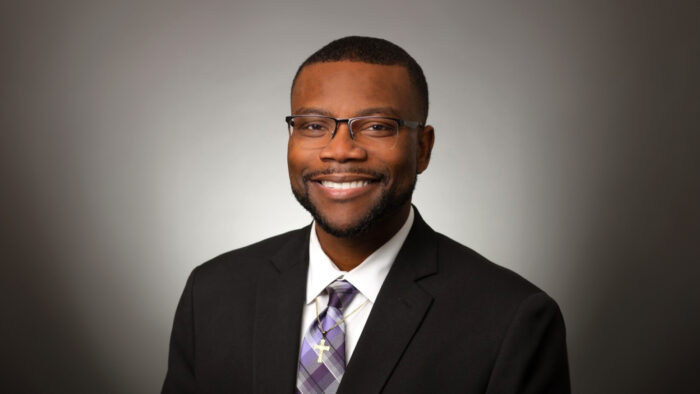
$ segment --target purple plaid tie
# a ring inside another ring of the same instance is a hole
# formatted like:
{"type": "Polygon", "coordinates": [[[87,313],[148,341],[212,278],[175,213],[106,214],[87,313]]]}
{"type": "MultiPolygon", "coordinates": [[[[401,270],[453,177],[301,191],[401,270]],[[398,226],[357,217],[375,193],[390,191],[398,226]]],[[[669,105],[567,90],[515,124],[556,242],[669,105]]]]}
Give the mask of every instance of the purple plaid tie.
{"type": "Polygon", "coordinates": [[[326,332],[325,339],[318,325],[316,318],[304,337],[301,348],[296,387],[296,393],[307,394],[325,394],[336,393],[344,372],[346,363],[345,352],[345,325],[343,321],[337,327],[329,329],[343,318],[344,310],[350,303],[358,291],[350,283],[344,280],[336,280],[326,288],[329,296],[329,305],[319,316],[323,328],[326,332]]]}

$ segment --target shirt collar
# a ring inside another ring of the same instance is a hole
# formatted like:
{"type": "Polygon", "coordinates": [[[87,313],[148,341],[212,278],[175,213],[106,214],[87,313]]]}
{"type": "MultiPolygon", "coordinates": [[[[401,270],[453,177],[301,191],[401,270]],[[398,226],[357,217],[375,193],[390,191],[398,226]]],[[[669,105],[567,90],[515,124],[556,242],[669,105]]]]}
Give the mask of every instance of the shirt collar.
{"type": "Polygon", "coordinates": [[[306,305],[312,303],[316,297],[320,295],[328,285],[337,279],[343,278],[349,282],[372,303],[374,303],[380,289],[397,255],[409,232],[414,220],[414,211],[411,207],[407,220],[393,237],[369,256],[359,265],[349,272],[341,271],[323,251],[317,237],[315,229],[316,223],[312,224],[309,245],[309,266],[307,278],[306,305]]]}

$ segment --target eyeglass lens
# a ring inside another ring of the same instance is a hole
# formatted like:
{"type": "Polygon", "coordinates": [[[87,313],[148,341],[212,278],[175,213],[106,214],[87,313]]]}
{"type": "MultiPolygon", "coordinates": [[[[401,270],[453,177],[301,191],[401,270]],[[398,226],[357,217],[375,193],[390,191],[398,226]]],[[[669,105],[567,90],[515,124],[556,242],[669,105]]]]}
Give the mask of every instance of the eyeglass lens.
{"type": "MultiPolygon", "coordinates": [[[[363,117],[352,119],[349,123],[355,143],[367,148],[391,149],[395,144],[400,126],[396,120],[382,117],[363,117]]],[[[335,119],[326,117],[302,116],[294,116],[289,123],[290,135],[299,145],[309,148],[320,148],[325,146],[330,142],[333,132],[340,133],[341,125],[337,125],[335,119]]]]}

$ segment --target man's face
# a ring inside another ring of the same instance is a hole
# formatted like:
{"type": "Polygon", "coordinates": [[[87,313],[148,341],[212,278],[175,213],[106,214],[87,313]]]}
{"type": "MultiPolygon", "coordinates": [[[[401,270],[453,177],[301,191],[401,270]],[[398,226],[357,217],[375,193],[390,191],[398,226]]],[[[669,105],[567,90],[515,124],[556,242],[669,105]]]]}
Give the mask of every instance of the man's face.
{"type": "MultiPolygon", "coordinates": [[[[311,212],[318,224],[328,233],[342,237],[351,237],[371,229],[375,225],[408,208],[417,175],[427,167],[432,146],[433,132],[430,126],[423,129],[402,128],[398,133],[395,145],[390,149],[358,145],[350,136],[347,123],[340,123],[335,135],[325,147],[312,149],[301,146],[291,137],[288,146],[288,168],[293,193],[302,205],[311,212]]],[[[296,81],[291,98],[291,110],[293,115],[311,114],[345,118],[361,116],[384,116],[410,120],[421,120],[420,104],[405,67],[342,61],[312,64],[302,69],[296,81]]]]}

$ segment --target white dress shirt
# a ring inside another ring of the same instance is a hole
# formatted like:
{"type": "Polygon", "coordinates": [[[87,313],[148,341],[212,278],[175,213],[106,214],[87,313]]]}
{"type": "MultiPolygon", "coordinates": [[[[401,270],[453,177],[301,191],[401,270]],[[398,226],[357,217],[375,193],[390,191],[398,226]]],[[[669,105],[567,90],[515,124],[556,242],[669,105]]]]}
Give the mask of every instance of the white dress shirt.
{"type": "Polygon", "coordinates": [[[354,286],[359,291],[344,311],[345,316],[349,314],[368,300],[368,302],[345,320],[346,334],[345,342],[346,352],[346,361],[348,363],[358,341],[380,289],[396,257],[408,234],[415,218],[412,206],[409,215],[405,223],[393,237],[369,256],[359,265],[348,272],[339,270],[329,257],[324,252],[317,237],[315,223],[311,227],[309,247],[309,266],[307,275],[306,302],[303,310],[301,343],[304,336],[317,318],[315,300],[318,296],[318,307],[319,313],[326,309],[328,302],[328,297],[323,290],[336,279],[343,278],[354,286]]]}

